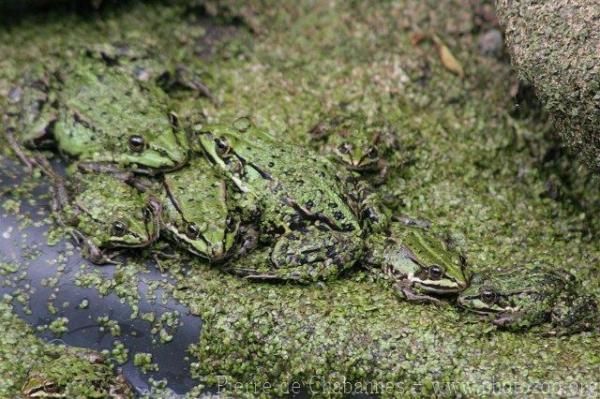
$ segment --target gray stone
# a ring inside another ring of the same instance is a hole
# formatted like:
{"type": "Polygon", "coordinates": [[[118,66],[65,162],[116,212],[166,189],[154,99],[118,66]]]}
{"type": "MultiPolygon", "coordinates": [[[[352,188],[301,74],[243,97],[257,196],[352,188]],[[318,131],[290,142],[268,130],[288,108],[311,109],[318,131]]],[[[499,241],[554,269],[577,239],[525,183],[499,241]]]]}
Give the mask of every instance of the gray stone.
{"type": "Polygon", "coordinates": [[[505,40],[513,62],[522,77],[534,86],[537,94],[552,115],[558,131],[571,148],[580,153],[583,158],[595,172],[600,173],[600,3],[596,0],[497,0],[496,5],[499,18],[505,30],[505,40]]]}
{"type": "Polygon", "coordinates": [[[481,54],[484,55],[494,57],[500,57],[502,53],[503,47],[503,39],[502,34],[499,30],[495,29],[491,29],[480,36],[478,40],[478,47],[481,54]]]}

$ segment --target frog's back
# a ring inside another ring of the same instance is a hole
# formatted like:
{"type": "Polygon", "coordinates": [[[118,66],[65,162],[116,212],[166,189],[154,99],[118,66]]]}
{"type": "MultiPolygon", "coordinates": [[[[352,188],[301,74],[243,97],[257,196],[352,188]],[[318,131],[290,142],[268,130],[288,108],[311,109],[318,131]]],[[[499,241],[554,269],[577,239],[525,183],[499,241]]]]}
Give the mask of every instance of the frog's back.
{"type": "Polygon", "coordinates": [[[149,134],[169,131],[170,127],[164,94],[158,88],[138,82],[132,75],[117,68],[108,66],[97,60],[85,60],[62,73],[64,82],[60,95],[58,119],[54,134],[62,151],[73,156],[79,156],[83,153],[121,153],[129,151],[127,138],[134,134],[149,134]]]}
{"type": "MultiPolygon", "coordinates": [[[[165,183],[168,185],[172,195],[176,200],[183,216],[188,221],[200,224],[204,223],[219,224],[225,225],[228,213],[227,200],[227,187],[222,176],[206,162],[199,163],[195,160],[189,167],[176,172],[165,175],[165,183]]],[[[167,208],[165,211],[174,212],[174,209],[167,208]]]]}
{"type": "Polygon", "coordinates": [[[350,231],[359,230],[357,218],[348,205],[346,188],[334,165],[329,161],[310,150],[290,143],[280,141],[276,143],[268,139],[258,139],[257,144],[263,148],[268,148],[268,151],[256,151],[255,158],[260,167],[270,176],[268,195],[274,194],[277,201],[270,201],[273,213],[288,212],[290,206],[298,212],[311,216],[307,219],[313,219],[321,222],[336,230],[350,231]],[[287,209],[282,205],[288,205],[287,209]]]}

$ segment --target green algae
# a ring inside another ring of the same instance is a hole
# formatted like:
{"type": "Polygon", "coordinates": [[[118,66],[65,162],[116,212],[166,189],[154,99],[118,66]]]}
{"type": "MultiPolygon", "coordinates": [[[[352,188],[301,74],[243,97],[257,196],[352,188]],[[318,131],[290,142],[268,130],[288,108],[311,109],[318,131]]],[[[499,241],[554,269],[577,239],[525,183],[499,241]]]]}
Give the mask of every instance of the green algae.
{"type": "MultiPolygon", "coordinates": [[[[434,229],[450,233],[467,254],[472,272],[502,266],[521,267],[532,264],[565,267],[582,279],[586,291],[597,295],[600,288],[599,264],[600,198],[598,179],[581,170],[557,145],[543,115],[515,117],[513,90],[519,83],[507,62],[477,54],[477,39],[480,32],[495,25],[479,21],[468,1],[424,2],[408,1],[394,2],[218,2],[164,6],[160,4],[108,8],[92,19],[67,14],[58,19],[38,17],[0,34],[0,53],[10,55],[0,61],[0,93],[5,94],[22,64],[62,55],[55,50],[84,45],[89,41],[147,41],[164,49],[164,57],[185,63],[202,74],[216,101],[179,96],[173,104],[180,116],[202,114],[196,122],[225,122],[250,114],[258,126],[307,146],[307,132],[326,112],[341,107],[360,110],[374,118],[384,114],[407,143],[414,143],[413,164],[392,174],[384,190],[395,193],[390,204],[399,212],[431,221],[434,229]],[[445,69],[432,42],[412,43],[413,35],[435,33],[464,67],[464,79],[445,69]],[[223,35],[220,41],[210,35],[211,29],[223,35]],[[207,22],[205,14],[218,17],[207,22]]],[[[212,386],[240,396],[277,396],[303,389],[316,395],[340,396],[350,391],[392,396],[521,396],[525,395],[576,396],[595,393],[600,364],[600,340],[596,332],[561,338],[541,338],[537,335],[501,332],[450,305],[438,307],[401,302],[384,284],[358,269],[331,283],[305,286],[248,283],[185,256],[162,265],[177,282],[163,286],[204,321],[201,340],[189,349],[194,360],[192,372],[202,386],[212,386]]],[[[127,262],[115,278],[107,280],[92,270],[82,270],[77,284],[96,287],[103,295],[117,291],[128,301],[136,303],[138,277],[146,268],[138,262],[127,262]]],[[[168,338],[169,321],[143,315],[156,326],[155,332],[168,338]]],[[[123,360],[124,347],[116,343],[113,355],[123,360]]]]}
{"type": "Polygon", "coordinates": [[[18,397],[19,393],[29,378],[39,377],[55,383],[67,397],[80,397],[84,398],[107,397],[111,387],[119,385],[125,389],[123,397],[131,397],[131,391],[119,381],[120,376],[116,375],[110,363],[89,360],[93,356],[99,356],[92,351],[80,348],[68,348],[64,346],[46,343],[33,335],[31,328],[12,313],[12,306],[4,302],[0,302],[0,325],[3,332],[0,336],[0,397],[7,398],[18,397]]]}

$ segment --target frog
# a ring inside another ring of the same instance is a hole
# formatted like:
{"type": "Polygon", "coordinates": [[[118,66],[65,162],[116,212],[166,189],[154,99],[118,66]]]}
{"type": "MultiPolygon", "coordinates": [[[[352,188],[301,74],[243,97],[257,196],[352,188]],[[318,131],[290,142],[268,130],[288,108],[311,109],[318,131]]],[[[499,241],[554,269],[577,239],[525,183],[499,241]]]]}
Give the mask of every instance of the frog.
{"type": "Polygon", "coordinates": [[[409,161],[409,152],[404,151],[392,124],[382,118],[372,123],[364,112],[359,111],[347,112],[337,111],[323,115],[320,121],[309,130],[309,138],[319,147],[323,153],[331,158],[336,162],[346,167],[349,171],[357,173],[375,185],[381,185],[385,183],[389,175],[389,168],[390,164],[397,168],[402,166],[409,161]]]}
{"type": "Polygon", "coordinates": [[[50,180],[54,194],[52,209],[58,223],[66,228],[81,247],[83,256],[94,264],[116,263],[113,259],[119,249],[147,247],[158,239],[160,232],[160,223],[162,208],[160,201],[151,194],[142,193],[122,179],[108,173],[88,173],[77,170],[72,171],[67,179],[57,172],[45,157],[39,156],[30,158],[50,180]]]}
{"type": "Polygon", "coordinates": [[[363,220],[372,229],[380,230],[385,227],[385,218],[377,208],[376,200],[365,186],[354,186],[355,181],[325,158],[292,143],[282,142],[263,129],[257,128],[249,117],[240,117],[230,125],[210,125],[199,127],[196,136],[202,152],[211,163],[220,170],[234,187],[232,198],[244,210],[244,214],[250,219],[261,213],[259,220],[263,231],[283,232],[295,227],[313,223],[336,231],[361,232],[363,220]],[[309,169],[314,173],[306,173],[309,169]]]}
{"type": "MultiPolygon", "coordinates": [[[[232,206],[240,207],[242,219],[257,224],[262,248],[226,269],[231,272],[254,280],[284,280],[305,283],[334,278],[347,269],[368,259],[380,266],[388,260],[381,254],[389,249],[388,216],[378,207],[377,197],[353,184],[352,176],[326,159],[294,144],[276,139],[262,129],[258,129],[249,118],[245,117],[235,121],[232,125],[208,125],[198,130],[198,142],[208,160],[226,176],[232,188],[232,206]],[[380,246],[384,247],[380,252],[376,251],[380,246]]],[[[443,259],[432,260],[434,251],[430,251],[428,257],[421,262],[413,261],[414,273],[395,273],[393,277],[404,283],[405,298],[409,300],[425,300],[425,296],[411,290],[447,294],[466,288],[467,280],[458,264],[450,262],[448,272],[443,267],[443,259]],[[438,274],[426,279],[420,269],[435,265],[439,266],[438,274]]],[[[397,253],[407,258],[407,252],[396,249],[397,253]]],[[[426,247],[421,240],[419,249],[426,247]]]]}
{"type": "Polygon", "coordinates": [[[40,357],[40,362],[35,364],[28,371],[25,382],[20,390],[24,398],[61,398],[84,397],[122,399],[134,397],[133,390],[120,371],[114,372],[110,363],[100,353],[82,348],[58,346],[45,349],[40,357]]]}
{"type": "Polygon", "coordinates": [[[378,276],[382,275],[387,280],[392,281],[394,291],[399,297],[413,302],[441,304],[440,298],[448,298],[466,289],[470,281],[467,258],[451,238],[410,222],[408,223],[392,223],[386,235],[371,235],[367,240],[368,251],[363,262],[364,268],[378,276]]]}
{"type": "Polygon", "coordinates": [[[151,175],[179,168],[186,164],[189,156],[189,143],[187,134],[181,126],[177,115],[169,109],[168,95],[153,80],[145,81],[137,77],[133,71],[115,66],[107,60],[92,57],[82,50],[71,57],[60,66],[35,65],[9,93],[7,111],[3,114],[4,131],[14,151],[29,168],[33,167],[26,150],[55,147],[63,156],[80,162],[115,163],[126,169],[151,175]]]}
{"type": "Polygon", "coordinates": [[[166,237],[191,253],[203,259],[209,263],[221,263],[233,256],[242,256],[249,250],[255,246],[256,236],[251,226],[243,226],[241,217],[232,207],[228,206],[229,188],[223,176],[203,157],[197,157],[191,161],[189,167],[173,172],[165,174],[162,179],[162,191],[161,202],[163,206],[161,221],[161,230],[166,237]]]}
{"type": "Polygon", "coordinates": [[[496,328],[513,332],[534,331],[546,336],[558,336],[569,335],[596,328],[600,319],[596,299],[591,295],[582,293],[581,285],[574,275],[563,269],[539,266],[515,268],[500,268],[478,274],[474,277],[471,285],[458,296],[457,302],[460,307],[489,319],[496,328]]]}

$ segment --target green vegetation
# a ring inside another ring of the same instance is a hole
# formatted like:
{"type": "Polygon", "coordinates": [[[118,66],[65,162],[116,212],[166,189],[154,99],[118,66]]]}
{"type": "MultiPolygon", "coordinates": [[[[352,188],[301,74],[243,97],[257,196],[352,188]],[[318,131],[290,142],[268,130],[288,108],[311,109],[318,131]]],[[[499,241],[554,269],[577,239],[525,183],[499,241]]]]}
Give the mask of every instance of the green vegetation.
{"type": "MultiPolygon", "coordinates": [[[[600,183],[568,156],[554,139],[544,116],[522,106],[516,113],[514,105],[519,82],[507,61],[478,54],[478,35],[496,27],[486,4],[475,10],[469,1],[429,2],[322,1],[281,3],[268,0],[190,5],[158,3],[105,7],[91,17],[69,13],[29,16],[0,32],[0,102],[24,65],[48,58],[56,63],[72,49],[99,41],[157,45],[164,57],[199,71],[215,100],[178,94],[172,106],[187,123],[226,122],[250,114],[258,127],[308,146],[308,131],[327,113],[338,108],[357,109],[373,119],[382,115],[394,126],[415,162],[391,172],[384,190],[394,196],[387,202],[399,212],[432,221],[434,230],[448,232],[466,253],[472,272],[502,267],[522,268],[538,265],[562,267],[576,274],[589,294],[599,293],[600,183]],[[465,76],[456,73],[455,63],[459,61],[465,76]]],[[[533,333],[502,332],[449,304],[442,307],[401,302],[386,285],[359,270],[351,270],[335,282],[305,286],[249,283],[182,255],[182,259],[166,259],[160,265],[177,279],[175,285],[164,283],[169,292],[204,320],[201,338],[189,351],[195,359],[193,373],[202,385],[215,385],[250,397],[278,395],[301,386],[337,397],[345,390],[378,392],[385,396],[416,394],[445,396],[486,394],[588,395],[600,372],[600,340],[596,332],[558,338],[543,338],[533,333]]],[[[115,290],[135,303],[131,288],[143,266],[133,262],[123,266],[117,280],[103,281],[89,269],[82,270],[80,280],[107,292],[115,290]]],[[[4,306],[2,318],[11,320],[4,330],[16,335],[9,341],[2,337],[0,351],[30,351],[32,337],[4,306]]],[[[11,369],[9,357],[1,356],[0,369],[11,371],[3,381],[8,397],[22,384],[29,357],[19,354],[19,367],[11,369]]],[[[25,181],[20,194],[26,196],[33,183],[25,181]]],[[[2,209],[18,211],[12,202],[2,209]]]]}

